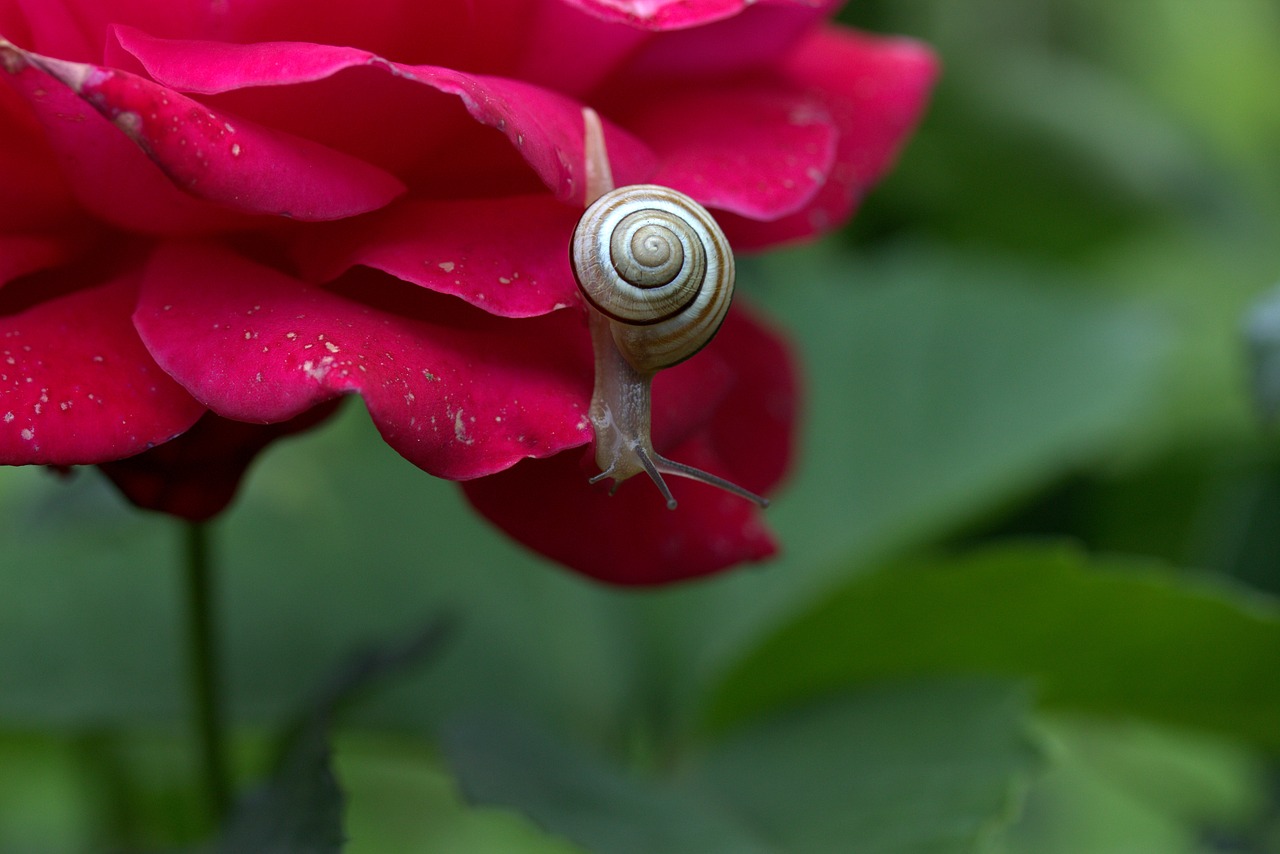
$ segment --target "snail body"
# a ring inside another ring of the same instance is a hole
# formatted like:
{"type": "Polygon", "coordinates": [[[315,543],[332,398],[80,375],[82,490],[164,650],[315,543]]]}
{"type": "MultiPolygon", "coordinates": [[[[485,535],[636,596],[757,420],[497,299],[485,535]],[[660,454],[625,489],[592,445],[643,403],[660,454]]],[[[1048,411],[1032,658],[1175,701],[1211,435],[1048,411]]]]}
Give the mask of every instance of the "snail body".
{"type": "Polygon", "coordinates": [[[587,303],[595,358],[595,383],[590,413],[596,439],[595,456],[601,471],[591,482],[612,478],[614,486],[642,471],[648,474],[673,510],[676,505],[662,474],[692,478],[726,490],[766,507],[767,500],[712,474],[667,459],[654,450],[650,437],[651,383],[657,372],[686,360],[704,346],[718,330],[728,310],[734,288],[734,262],[729,243],[710,213],[687,195],[663,186],[644,184],[607,190],[590,204],[575,229],[570,251],[573,274],[587,303]]]}

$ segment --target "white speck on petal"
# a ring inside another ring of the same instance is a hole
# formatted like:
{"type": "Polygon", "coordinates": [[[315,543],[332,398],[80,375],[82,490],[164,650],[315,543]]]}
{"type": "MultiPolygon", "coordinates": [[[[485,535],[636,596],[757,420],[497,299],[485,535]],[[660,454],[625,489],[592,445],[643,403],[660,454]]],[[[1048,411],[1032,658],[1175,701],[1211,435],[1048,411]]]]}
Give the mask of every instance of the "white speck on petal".
{"type": "Polygon", "coordinates": [[[318,382],[323,382],[332,367],[332,361],[329,357],[325,357],[318,364],[310,360],[303,361],[302,369],[309,377],[318,382]]]}
{"type": "Polygon", "coordinates": [[[452,272],[455,268],[454,262],[448,261],[444,262],[439,262],[438,267],[447,273],[452,272]]]}
{"type": "Polygon", "coordinates": [[[470,445],[474,444],[474,438],[468,435],[466,426],[464,422],[464,416],[462,410],[458,410],[455,414],[454,421],[454,427],[455,439],[459,442],[466,445],[470,445]]]}

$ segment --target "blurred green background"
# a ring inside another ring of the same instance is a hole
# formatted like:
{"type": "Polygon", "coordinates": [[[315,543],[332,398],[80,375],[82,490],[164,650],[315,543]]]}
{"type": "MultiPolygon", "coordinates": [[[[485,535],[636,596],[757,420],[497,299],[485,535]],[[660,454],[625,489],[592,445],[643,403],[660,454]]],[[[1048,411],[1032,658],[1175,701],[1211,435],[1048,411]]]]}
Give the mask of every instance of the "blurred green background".
{"type": "MultiPolygon", "coordinates": [[[[275,734],[356,647],[396,642],[443,613],[454,628],[435,654],[344,707],[333,730],[333,761],[346,804],[316,794],[275,810],[344,826],[351,852],[993,852],[1055,854],[1280,852],[1280,440],[1256,419],[1241,328],[1250,306],[1280,279],[1280,4],[1266,0],[854,0],[842,18],[874,32],[904,34],[934,44],[945,67],[931,110],[893,175],[869,197],[852,227],[820,244],[742,260],[741,287],[797,344],[809,373],[802,461],[769,514],[786,549],[780,561],[663,591],[614,591],[579,579],[522,552],[469,513],[454,486],[422,475],[381,444],[356,402],[325,430],[275,446],[254,468],[238,502],[214,527],[237,773],[246,791],[269,775],[275,734]]],[[[202,827],[185,702],[179,528],[126,507],[91,470],[64,481],[39,470],[0,471],[0,852],[156,850],[192,843],[202,827]]],[[[280,784],[305,793],[324,768],[322,758],[280,784]]]]}

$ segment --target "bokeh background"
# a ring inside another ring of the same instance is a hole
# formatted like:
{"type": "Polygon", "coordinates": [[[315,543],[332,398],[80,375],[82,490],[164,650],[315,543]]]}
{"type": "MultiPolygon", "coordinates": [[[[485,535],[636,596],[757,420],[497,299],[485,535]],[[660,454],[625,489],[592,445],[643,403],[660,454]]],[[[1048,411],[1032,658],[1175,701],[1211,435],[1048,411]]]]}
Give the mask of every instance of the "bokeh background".
{"type": "MultiPolygon", "coordinates": [[[[447,613],[452,628],[438,650],[344,706],[332,733],[350,852],[955,852],[1072,853],[1280,852],[1280,438],[1258,420],[1242,329],[1251,307],[1280,280],[1280,3],[1264,0],[854,0],[842,17],[858,27],[923,39],[936,47],[945,67],[931,110],[893,175],[868,198],[852,227],[818,244],[741,260],[741,292],[795,342],[808,372],[801,462],[769,513],[786,551],[778,561],[666,590],[621,592],[581,580],[520,550],[470,513],[455,487],[418,472],[382,445],[356,401],[331,426],[270,449],[213,531],[238,782],[250,790],[270,772],[274,735],[360,645],[393,643],[447,613]]],[[[0,471],[0,852],[159,850],[193,842],[201,824],[185,698],[179,525],[127,507],[96,472],[0,471]]]]}

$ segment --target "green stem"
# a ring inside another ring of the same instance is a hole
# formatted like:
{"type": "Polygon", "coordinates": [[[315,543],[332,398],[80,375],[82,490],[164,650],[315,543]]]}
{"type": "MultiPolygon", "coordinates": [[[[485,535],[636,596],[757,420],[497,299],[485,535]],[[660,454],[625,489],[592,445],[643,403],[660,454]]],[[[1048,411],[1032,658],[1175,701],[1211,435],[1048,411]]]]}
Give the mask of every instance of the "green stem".
{"type": "Polygon", "coordinates": [[[199,741],[202,770],[202,783],[208,808],[215,823],[220,825],[227,814],[230,802],[230,787],[225,754],[225,737],[220,695],[220,675],[213,601],[213,585],[208,526],[203,523],[189,523],[186,528],[187,618],[192,711],[199,741]]]}

